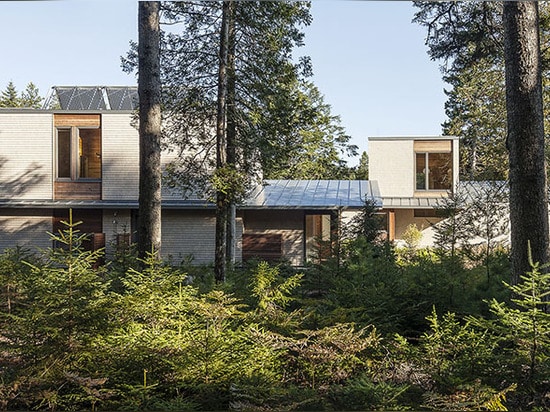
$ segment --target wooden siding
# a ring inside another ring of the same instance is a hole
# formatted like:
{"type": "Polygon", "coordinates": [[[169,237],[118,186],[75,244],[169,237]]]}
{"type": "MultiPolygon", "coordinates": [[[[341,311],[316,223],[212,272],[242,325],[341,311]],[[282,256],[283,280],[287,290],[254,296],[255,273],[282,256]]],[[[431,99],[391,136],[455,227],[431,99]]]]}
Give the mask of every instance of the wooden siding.
{"type": "Polygon", "coordinates": [[[2,149],[0,153],[0,199],[51,199],[53,195],[52,184],[53,179],[52,172],[53,168],[52,163],[53,144],[52,133],[52,114],[36,112],[22,113],[13,113],[7,111],[0,113],[0,145],[2,149]]]}
{"type": "Polygon", "coordinates": [[[286,211],[264,210],[247,210],[243,212],[244,233],[249,234],[257,234],[280,235],[282,239],[282,254],[284,259],[288,260],[290,264],[299,266],[304,264],[304,223],[305,216],[303,211],[299,210],[286,211]]]}
{"type": "Polygon", "coordinates": [[[61,199],[86,200],[101,200],[101,182],[65,182],[57,181],[54,185],[54,198],[58,200],[61,199]]]}
{"type": "MultiPolygon", "coordinates": [[[[73,223],[81,222],[77,227],[78,230],[83,233],[101,233],[103,230],[103,213],[101,210],[93,209],[72,209],[72,217],[73,223]]],[[[69,220],[69,209],[55,209],[53,215],[53,225],[54,231],[63,230],[68,227],[60,222],[69,220]]]]}
{"type": "Polygon", "coordinates": [[[282,234],[266,233],[244,233],[242,236],[242,260],[245,261],[251,259],[257,259],[269,261],[279,261],[282,257],[282,234]]]}
{"type": "Polygon", "coordinates": [[[110,113],[102,114],[102,147],[103,151],[102,156],[102,165],[103,169],[102,180],[102,199],[107,200],[137,200],[139,187],[139,135],[138,131],[132,124],[132,114],[110,113]]]}
{"type": "Polygon", "coordinates": [[[101,115],[97,114],[54,114],[54,127],[95,127],[99,128],[101,124],[101,115]]]}
{"type": "MultiPolygon", "coordinates": [[[[214,211],[188,211],[164,210],[162,216],[162,243],[161,252],[163,257],[177,263],[187,259],[192,259],[192,263],[197,264],[208,264],[214,262],[215,236],[215,218],[214,211]]],[[[237,222],[236,239],[242,239],[242,219],[237,218],[237,222]]],[[[238,241],[236,247],[236,261],[241,260],[242,252],[241,242],[238,241]]]]}
{"type": "Polygon", "coordinates": [[[414,142],[414,152],[451,152],[452,147],[451,140],[431,141],[418,140],[414,142]]]}
{"type": "Polygon", "coordinates": [[[36,209],[0,209],[0,252],[8,248],[13,248],[17,246],[21,246],[35,250],[38,248],[43,249],[51,246],[51,239],[47,232],[52,232],[52,215],[50,210],[36,209]]]}

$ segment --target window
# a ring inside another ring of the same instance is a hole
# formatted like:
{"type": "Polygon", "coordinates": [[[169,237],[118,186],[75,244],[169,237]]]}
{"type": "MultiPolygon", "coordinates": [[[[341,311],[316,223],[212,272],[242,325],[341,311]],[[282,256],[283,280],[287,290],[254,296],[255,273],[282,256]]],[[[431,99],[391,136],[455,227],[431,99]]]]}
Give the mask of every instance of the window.
{"type": "Polygon", "coordinates": [[[452,157],[451,153],[430,153],[425,152],[421,153],[416,153],[416,190],[452,190],[452,157]]]}
{"type": "Polygon", "coordinates": [[[57,129],[57,179],[64,179],[77,180],[86,179],[101,179],[101,135],[100,128],[61,127],[57,129]]]}
{"type": "Polygon", "coordinates": [[[322,260],[330,255],[331,225],[331,214],[307,214],[305,217],[305,226],[306,260],[310,261],[318,257],[322,260]]]}
{"type": "Polygon", "coordinates": [[[437,209],[414,209],[414,217],[421,218],[439,218],[444,217],[442,211],[437,209]]]}

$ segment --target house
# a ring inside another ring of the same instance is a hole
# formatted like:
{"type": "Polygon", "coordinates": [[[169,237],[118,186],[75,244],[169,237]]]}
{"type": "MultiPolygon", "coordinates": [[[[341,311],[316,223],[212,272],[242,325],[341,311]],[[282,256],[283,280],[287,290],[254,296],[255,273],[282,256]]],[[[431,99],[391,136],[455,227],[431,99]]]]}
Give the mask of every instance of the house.
{"type": "Polygon", "coordinates": [[[387,137],[370,137],[368,145],[369,159],[369,180],[377,182],[382,202],[381,212],[386,216],[388,236],[390,240],[400,240],[410,223],[426,233],[421,242],[422,247],[432,245],[433,238],[429,229],[434,224],[441,220],[436,208],[443,197],[454,191],[459,182],[459,138],[452,136],[391,136],[387,137]]]}
{"type": "MultiPolygon", "coordinates": [[[[1,109],[0,115],[0,251],[17,245],[44,248],[52,245],[49,233],[64,228],[62,221],[67,219],[69,210],[73,210],[73,220],[82,222],[78,229],[91,235],[91,248],[105,247],[108,254],[133,239],[137,223],[139,168],[139,137],[133,117],[137,96],[136,87],[55,87],[54,100],[47,105],[56,109],[1,109]]],[[[315,252],[315,239],[330,239],[336,228],[363,206],[367,198],[381,206],[375,182],[366,181],[267,181],[255,188],[246,201],[237,207],[236,244],[236,260],[258,257],[268,259],[285,259],[294,265],[304,265],[315,252]]],[[[162,212],[162,255],[177,262],[189,258],[196,264],[207,264],[214,260],[215,224],[215,209],[212,203],[200,198],[184,198],[178,193],[165,187],[163,191],[162,212]]],[[[170,160],[170,153],[163,153],[163,165],[170,160]]]]}

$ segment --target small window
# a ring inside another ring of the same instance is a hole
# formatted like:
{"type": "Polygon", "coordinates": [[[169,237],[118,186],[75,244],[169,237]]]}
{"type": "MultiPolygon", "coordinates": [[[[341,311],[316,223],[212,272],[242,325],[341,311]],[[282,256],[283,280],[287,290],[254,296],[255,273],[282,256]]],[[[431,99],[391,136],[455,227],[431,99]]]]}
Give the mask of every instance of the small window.
{"type": "Polygon", "coordinates": [[[452,190],[452,158],[451,153],[416,153],[416,190],[452,190]]]}
{"type": "Polygon", "coordinates": [[[307,261],[316,260],[317,257],[321,259],[326,258],[330,255],[331,225],[331,214],[307,214],[305,222],[305,235],[306,259],[307,261]]]}
{"type": "Polygon", "coordinates": [[[84,128],[73,127],[69,128],[57,128],[57,178],[62,179],[78,180],[85,179],[101,179],[101,134],[99,128],[84,128]]]}
{"type": "Polygon", "coordinates": [[[414,209],[414,217],[421,218],[438,218],[443,217],[443,215],[441,211],[437,209],[414,209]]]}
{"type": "Polygon", "coordinates": [[[58,178],[71,178],[71,129],[58,129],[57,134],[57,174],[58,178]]]}

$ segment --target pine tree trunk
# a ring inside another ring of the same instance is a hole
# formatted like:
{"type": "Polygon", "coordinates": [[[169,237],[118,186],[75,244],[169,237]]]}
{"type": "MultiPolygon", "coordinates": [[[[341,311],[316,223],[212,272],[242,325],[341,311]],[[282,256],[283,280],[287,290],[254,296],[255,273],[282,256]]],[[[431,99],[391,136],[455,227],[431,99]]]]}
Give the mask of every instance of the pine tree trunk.
{"type": "MultiPolygon", "coordinates": [[[[227,131],[226,127],[227,117],[227,105],[228,83],[227,69],[228,61],[229,14],[229,1],[224,1],[223,6],[220,36],[217,108],[216,139],[216,166],[218,170],[227,167],[227,131]]],[[[225,282],[227,264],[226,259],[226,254],[228,203],[226,194],[219,190],[216,192],[216,215],[215,264],[214,268],[216,282],[225,282]]]]}
{"type": "Polygon", "coordinates": [[[140,1],[138,6],[139,34],[138,57],[138,75],[140,155],[139,198],[138,229],[138,253],[141,258],[147,257],[147,253],[159,253],[161,245],[161,152],[160,144],[161,136],[161,115],[160,100],[161,96],[160,73],[160,33],[159,16],[160,2],[154,1],[140,1]]]}
{"type": "MultiPolygon", "coordinates": [[[[236,2],[229,0],[228,19],[228,73],[227,116],[227,142],[226,153],[228,166],[234,169],[237,167],[237,155],[236,148],[237,144],[236,115],[236,94],[235,61],[236,57],[235,20],[235,12],[236,2]]],[[[227,227],[227,253],[226,260],[229,265],[234,265],[235,261],[236,212],[236,205],[233,197],[228,204],[227,227]]]]}
{"type": "Polygon", "coordinates": [[[512,274],[512,284],[518,283],[520,276],[530,269],[528,250],[530,249],[534,262],[546,263],[548,259],[548,214],[545,163],[545,152],[540,57],[538,5],[536,1],[505,1],[503,16],[505,35],[506,101],[508,134],[507,138],[510,166],[509,176],[510,184],[511,254],[512,274]]]}

